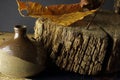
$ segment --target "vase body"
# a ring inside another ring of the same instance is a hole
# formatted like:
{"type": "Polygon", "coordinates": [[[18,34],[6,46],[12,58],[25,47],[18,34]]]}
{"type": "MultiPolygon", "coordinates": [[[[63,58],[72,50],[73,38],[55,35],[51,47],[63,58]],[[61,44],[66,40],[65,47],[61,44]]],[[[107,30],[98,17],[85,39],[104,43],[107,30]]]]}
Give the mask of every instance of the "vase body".
{"type": "Polygon", "coordinates": [[[25,77],[32,76],[36,74],[41,71],[42,67],[38,64],[38,60],[37,49],[36,47],[31,40],[30,41],[26,34],[26,26],[25,26],[18,25],[14,27],[14,29],[15,33],[13,38],[11,40],[7,41],[1,45],[0,46],[0,56],[1,62],[0,66],[3,66],[1,67],[0,68],[0,72],[2,72],[4,74],[16,77],[25,77]],[[41,68],[41,70],[40,68],[39,70],[40,66],[41,68]]]}

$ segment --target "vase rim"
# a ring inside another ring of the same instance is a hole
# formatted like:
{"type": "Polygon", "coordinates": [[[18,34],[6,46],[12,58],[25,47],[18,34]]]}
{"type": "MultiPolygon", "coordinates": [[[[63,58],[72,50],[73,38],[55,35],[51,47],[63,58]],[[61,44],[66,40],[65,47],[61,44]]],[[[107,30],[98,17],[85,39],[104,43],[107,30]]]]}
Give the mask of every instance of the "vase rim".
{"type": "Polygon", "coordinates": [[[15,25],[14,29],[26,29],[27,27],[28,26],[22,25],[15,25]]]}

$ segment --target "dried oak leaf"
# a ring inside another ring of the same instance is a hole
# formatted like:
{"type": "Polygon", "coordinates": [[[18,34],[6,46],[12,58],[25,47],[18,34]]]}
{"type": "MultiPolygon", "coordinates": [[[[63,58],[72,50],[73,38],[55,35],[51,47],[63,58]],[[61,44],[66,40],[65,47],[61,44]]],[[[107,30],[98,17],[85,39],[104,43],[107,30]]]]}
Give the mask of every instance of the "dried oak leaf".
{"type": "Polygon", "coordinates": [[[96,10],[92,10],[84,11],[82,10],[84,9],[83,6],[88,4],[87,0],[85,3],[85,0],[83,0],[79,3],[71,4],[64,4],[56,5],[44,6],[36,2],[33,2],[29,1],[25,2],[18,0],[17,0],[18,8],[19,11],[22,16],[28,16],[36,18],[41,17],[45,18],[49,18],[54,22],[60,25],[67,26],[79,20],[82,20],[84,17],[94,13],[96,10]],[[25,11],[23,10],[27,11],[27,15],[22,14],[22,11],[25,11]]]}

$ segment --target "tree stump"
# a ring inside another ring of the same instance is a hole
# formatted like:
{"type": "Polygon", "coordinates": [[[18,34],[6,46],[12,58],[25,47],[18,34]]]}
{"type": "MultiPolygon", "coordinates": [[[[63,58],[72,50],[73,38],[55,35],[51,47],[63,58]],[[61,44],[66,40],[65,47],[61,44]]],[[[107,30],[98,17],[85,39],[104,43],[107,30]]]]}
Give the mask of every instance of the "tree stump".
{"type": "Polygon", "coordinates": [[[43,19],[41,18],[37,19],[35,26],[35,38],[38,44],[44,44],[40,46],[42,46],[46,49],[48,54],[57,65],[58,66],[61,68],[63,68],[68,71],[72,71],[77,73],[90,75],[94,75],[98,74],[102,72],[113,72],[120,71],[120,61],[119,63],[120,57],[120,41],[119,39],[120,35],[119,31],[120,31],[119,25],[120,27],[120,22],[119,20],[120,16],[109,12],[99,12],[92,24],[91,24],[89,30],[85,29],[88,23],[90,22],[93,15],[90,16],[81,21],[79,21],[67,27],[58,25],[48,19],[43,19]]]}

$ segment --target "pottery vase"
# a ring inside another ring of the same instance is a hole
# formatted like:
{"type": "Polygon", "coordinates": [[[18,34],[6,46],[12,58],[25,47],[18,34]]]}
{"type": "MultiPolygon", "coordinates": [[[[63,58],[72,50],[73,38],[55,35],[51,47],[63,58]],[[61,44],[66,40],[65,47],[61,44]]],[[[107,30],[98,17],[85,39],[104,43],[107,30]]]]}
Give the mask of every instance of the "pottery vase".
{"type": "Polygon", "coordinates": [[[14,28],[15,33],[13,38],[11,40],[7,41],[0,45],[0,71],[3,75],[4,74],[8,76],[17,77],[27,77],[32,76],[36,74],[37,74],[44,69],[44,66],[41,64],[39,64],[38,59],[38,55],[36,46],[35,46],[31,40],[27,37],[26,32],[26,26],[20,25],[16,25],[14,28]]]}

